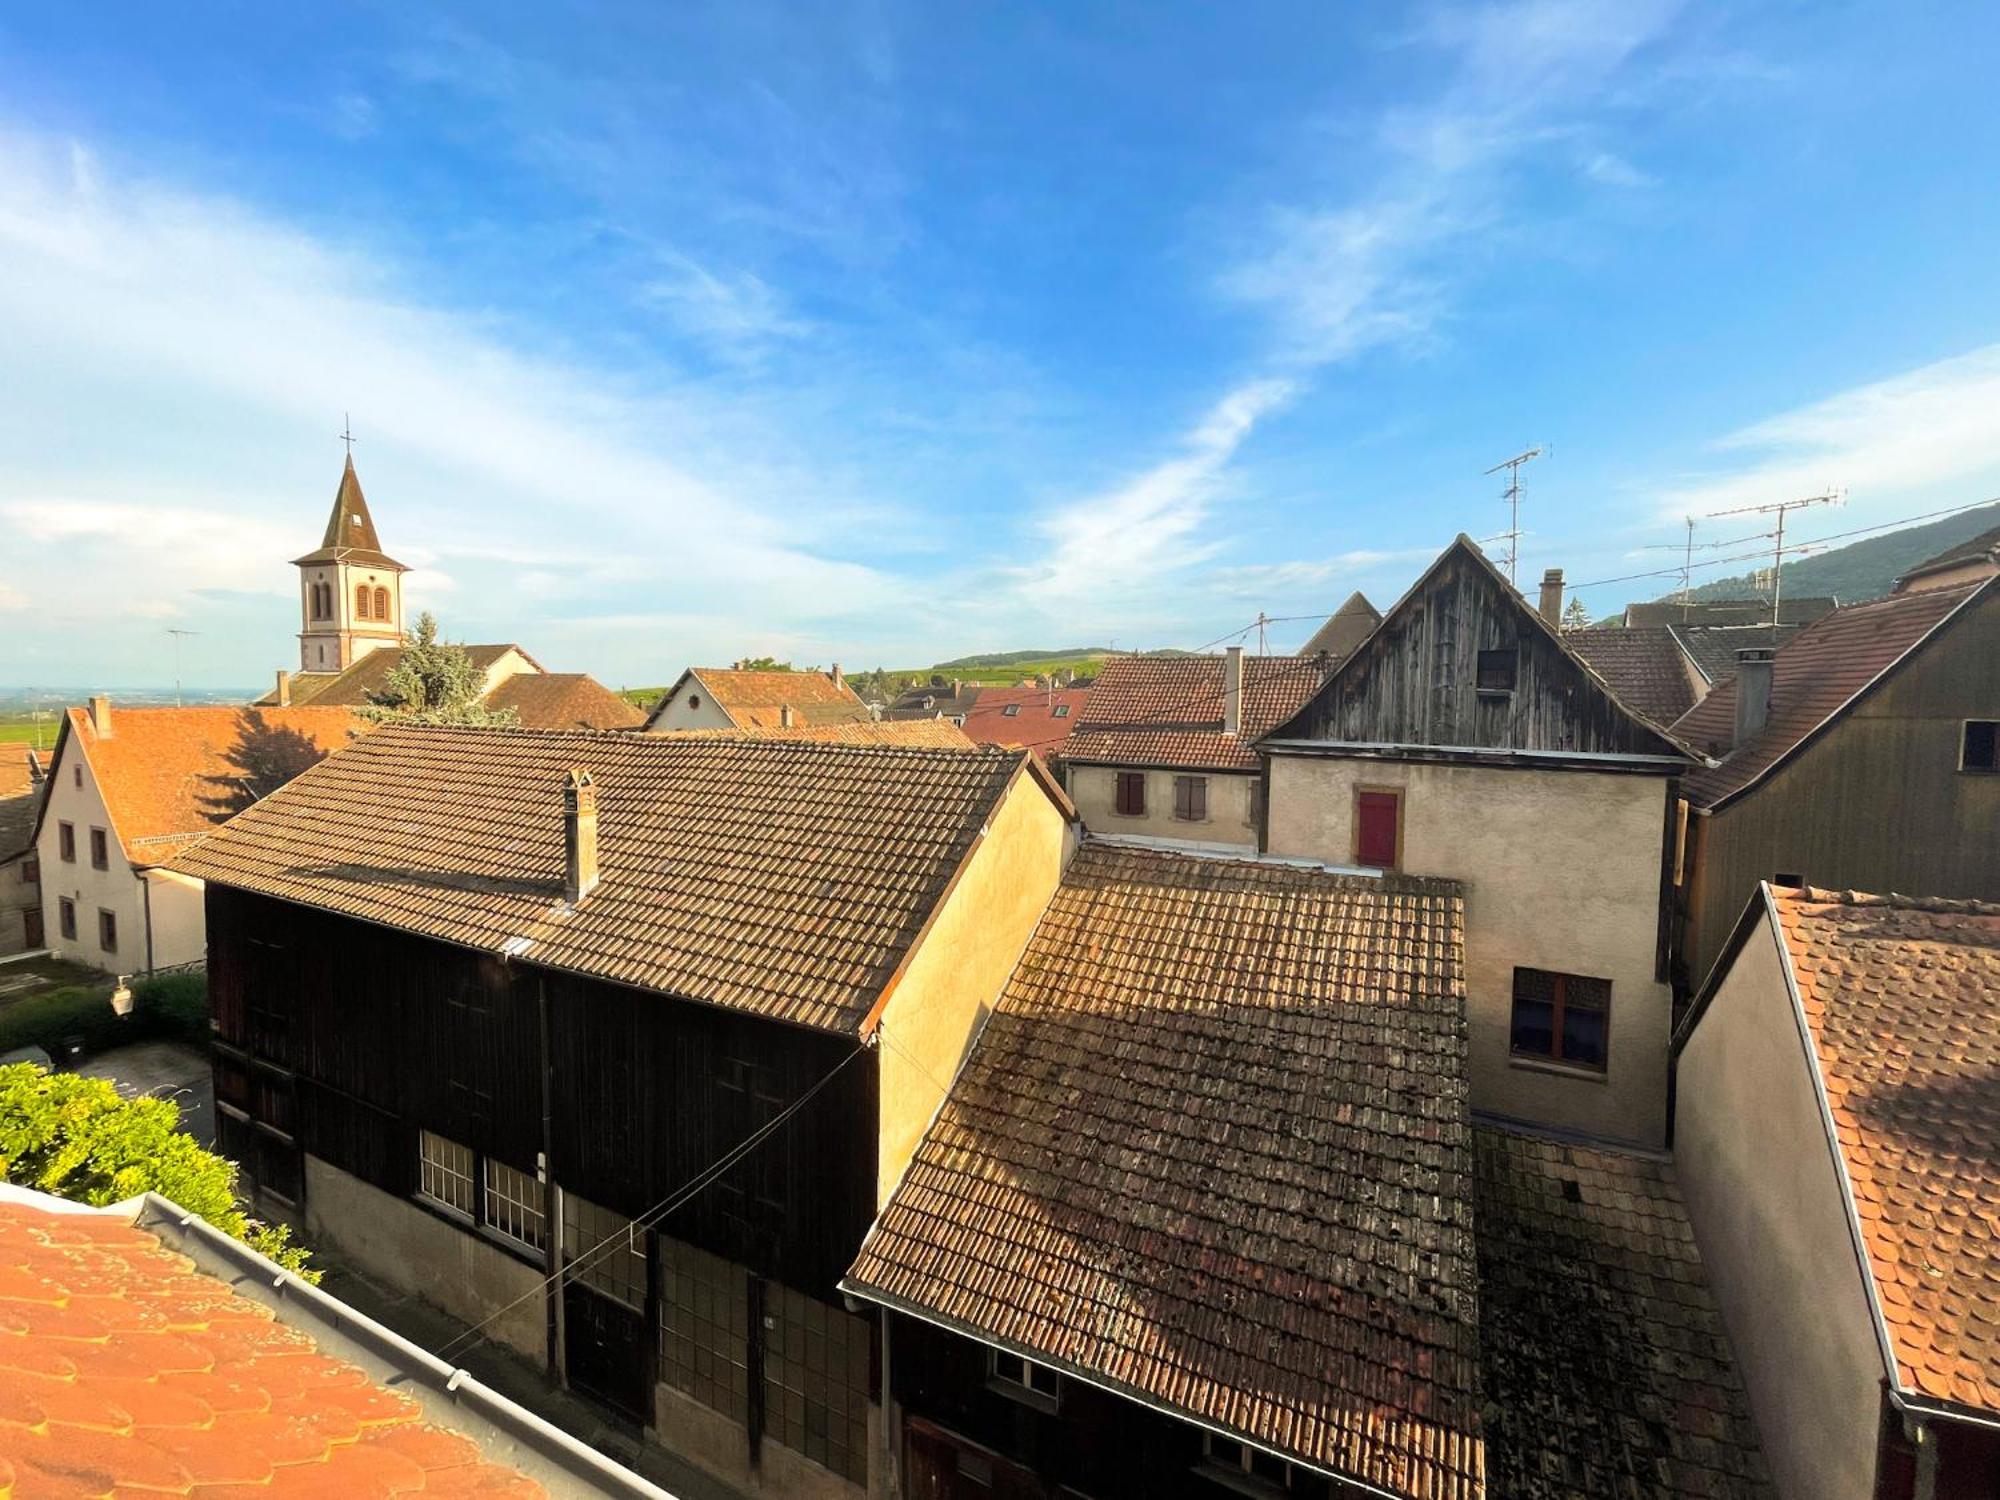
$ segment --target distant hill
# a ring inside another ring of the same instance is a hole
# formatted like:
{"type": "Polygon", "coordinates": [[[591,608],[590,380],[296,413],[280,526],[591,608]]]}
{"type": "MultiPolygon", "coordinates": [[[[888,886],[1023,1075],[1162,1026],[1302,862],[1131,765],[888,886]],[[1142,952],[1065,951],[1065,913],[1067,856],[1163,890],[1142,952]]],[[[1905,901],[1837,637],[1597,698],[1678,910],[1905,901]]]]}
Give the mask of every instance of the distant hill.
{"type": "Polygon", "coordinates": [[[1020,650],[967,656],[935,664],[930,671],[947,672],[951,670],[1008,667],[1030,662],[1063,661],[1100,658],[1112,654],[1109,647],[1083,647],[1046,650],[1020,650]]]}
{"type": "MultiPolygon", "coordinates": [[[[1831,596],[1843,604],[1862,602],[1890,593],[1895,579],[1911,567],[2000,524],[2000,501],[1930,522],[1868,538],[1788,563],[1782,569],[1783,592],[1788,597],[1831,596]]],[[[1697,601],[1764,597],[1767,591],[1756,586],[1754,573],[1709,581],[1691,592],[1697,601]]],[[[1663,599],[1677,597],[1677,590],[1659,595],[1663,599]]]]}

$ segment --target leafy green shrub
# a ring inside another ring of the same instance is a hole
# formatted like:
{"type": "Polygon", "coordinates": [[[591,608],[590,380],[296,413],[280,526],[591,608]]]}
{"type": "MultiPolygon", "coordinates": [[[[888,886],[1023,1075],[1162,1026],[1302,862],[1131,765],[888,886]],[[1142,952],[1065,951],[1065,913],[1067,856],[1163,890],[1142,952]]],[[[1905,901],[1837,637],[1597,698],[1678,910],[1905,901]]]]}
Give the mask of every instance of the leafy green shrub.
{"type": "Polygon", "coordinates": [[[162,1195],[314,1284],[320,1274],[307,1268],[308,1251],[289,1243],[289,1229],[247,1218],[236,1191],[237,1167],[178,1130],[179,1110],[171,1101],[147,1097],[126,1099],[106,1080],[50,1072],[29,1063],[0,1067],[0,1170],[9,1182],[89,1205],[104,1206],[149,1191],[162,1195]]]}
{"type": "Polygon", "coordinates": [[[132,1019],[146,1035],[157,1035],[205,1046],[210,1034],[207,980],[203,971],[173,973],[140,979],[133,984],[135,1005],[132,1019]]]}
{"type": "Polygon", "coordinates": [[[16,1002],[0,1011],[0,1053],[35,1044],[56,1056],[64,1039],[80,1038],[86,1050],[93,1052],[131,1038],[131,1028],[112,1011],[108,986],[66,986],[16,1002]]]}

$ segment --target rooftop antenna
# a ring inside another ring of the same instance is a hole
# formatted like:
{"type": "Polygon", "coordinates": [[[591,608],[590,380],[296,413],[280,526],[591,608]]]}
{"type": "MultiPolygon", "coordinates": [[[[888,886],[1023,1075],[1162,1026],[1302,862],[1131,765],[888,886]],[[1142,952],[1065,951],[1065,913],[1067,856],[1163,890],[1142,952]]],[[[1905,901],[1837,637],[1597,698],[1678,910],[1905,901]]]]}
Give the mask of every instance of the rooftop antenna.
{"type": "Polygon", "coordinates": [[[165,632],[174,638],[174,663],[176,707],[182,707],[181,668],[180,650],[182,638],[201,634],[195,631],[168,627],[165,632]]]}
{"type": "Polygon", "coordinates": [[[1508,544],[1506,564],[1509,583],[1517,587],[1518,544],[1521,533],[1518,522],[1521,487],[1519,476],[1520,470],[1527,463],[1543,455],[1545,448],[1538,444],[1484,471],[1488,477],[1505,469],[1509,475],[1509,481],[1502,497],[1510,507],[1509,528],[1493,540],[1506,540],[1508,544]]]}
{"type": "MultiPolygon", "coordinates": [[[[1787,548],[1784,540],[1787,514],[1791,511],[1821,504],[1841,504],[1845,493],[1836,489],[1800,499],[1782,501],[1760,506],[1746,507],[1710,514],[1714,517],[1750,514],[1776,514],[1774,532],[1762,534],[1774,539],[1771,592],[1771,639],[1773,647],[1777,646],[1782,588],[1782,565],[1787,548]]],[[[1806,545],[1795,545],[1790,551],[1799,552],[1807,550],[1806,545]]]]}
{"type": "Polygon", "coordinates": [[[345,443],[348,460],[351,464],[352,448],[357,440],[351,432],[351,414],[343,412],[343,431],[338,437],[345,443]]]}
{"type": "Polygon", "coordinates": [[[1267,634],[1266,629],[1268,618],[1265,612],[1260,610],[1257,619],[1257,627],[1259,638],[1259,648],[1257,653],[1260,657],[1267,654],[1267,634]]]}
{"type": "Polygon", "coordinates": [[[1680,574],[1679,601],[1681,607],[1683,624],[1687,624],[1691,610],[1691,588],[1692,554],[1695,548],[1694,535],[1696,518],[1689,516],[1684,518],[1687,530],[1684,544],[1678,547],[1674,544],[1647,544],[1645,550],[1684,550],[1684,559],[1680,574]]]}

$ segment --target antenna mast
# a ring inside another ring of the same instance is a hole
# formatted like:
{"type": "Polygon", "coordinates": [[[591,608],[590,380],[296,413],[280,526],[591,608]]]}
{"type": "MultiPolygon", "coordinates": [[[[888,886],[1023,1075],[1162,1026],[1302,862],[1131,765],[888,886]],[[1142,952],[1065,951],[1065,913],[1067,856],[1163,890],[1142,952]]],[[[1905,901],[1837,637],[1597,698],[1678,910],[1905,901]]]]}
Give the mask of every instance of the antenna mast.
{"type": "Polygon", "coordinates": [[[201,634],[195,631],[168,627],[165,632],[174,638],[174,666],[176,707],[182,707],[181,668],[180,650],[182,638],[201,634]]]}
{"type": "Polygon", "coordinates": [[[1786,517],[1790,511],[1822,504],[1841,504],[1845,493],[1836,489],[1821,494],[1759,506],[1746,507],[1710,514],[1715,517],[1749,514],[1776,514],[1775,531],[1764,534],[1774,539],[1771,596],[1771,634],[1773,647],[1777,644],[1782,590],[1782,566],[1786,550],[1803,551],[1808,547],[1802,544],[1787,550],[1785,542],[1786,517]]]}
{"type": "Polygon", "coordinates": [[[1510,513],[1508,530],[1494,539],[1507,541],[1506,567],[1509,583],[1517,587],[1518,544],[1521,533],[1519,526],[1519,508],[1521,492],[1520,469],[1529,462],[1543,455],[1543,446],[1534,446],[1484,471],[1487,477],[1506,469],[1510,478],[1502,497],[1508,505],[1510,513]]]}

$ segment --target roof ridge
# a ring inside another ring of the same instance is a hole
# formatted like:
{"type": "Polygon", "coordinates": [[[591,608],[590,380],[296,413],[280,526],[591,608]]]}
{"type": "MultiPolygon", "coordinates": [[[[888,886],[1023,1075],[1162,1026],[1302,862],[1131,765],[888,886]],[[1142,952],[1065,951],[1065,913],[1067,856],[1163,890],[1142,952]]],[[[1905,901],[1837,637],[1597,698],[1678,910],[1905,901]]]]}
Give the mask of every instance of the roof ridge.
{"type": "Polygon", "coordinates": [[[1776,899],[1802,904],[1840,905],[1865,908],[1872,907],[1932,913],[2000,917],[2000,903],[1975,899],[1864,892],[1851,889],[1834,889],[1809,886],[1791,887],[1775,887],[1771,888],[1776,899]]]}

